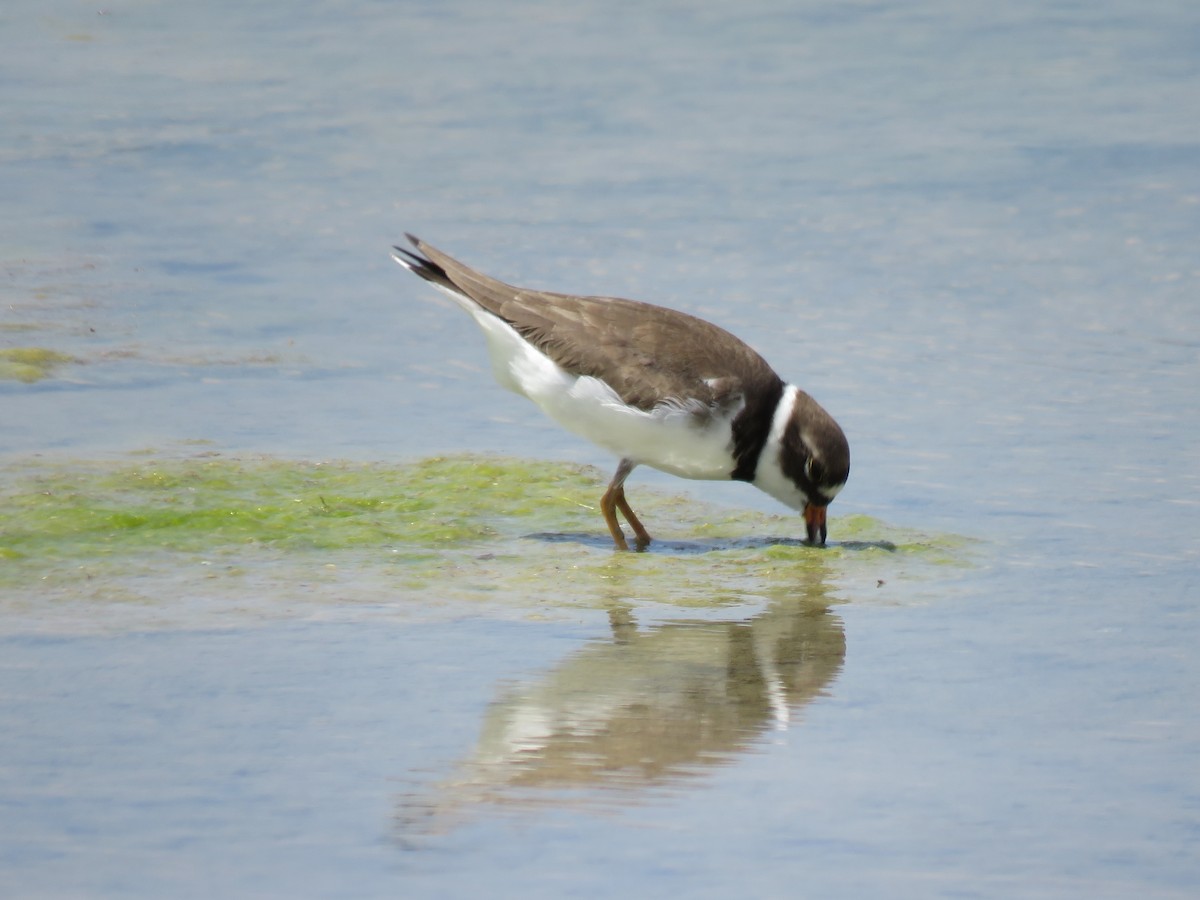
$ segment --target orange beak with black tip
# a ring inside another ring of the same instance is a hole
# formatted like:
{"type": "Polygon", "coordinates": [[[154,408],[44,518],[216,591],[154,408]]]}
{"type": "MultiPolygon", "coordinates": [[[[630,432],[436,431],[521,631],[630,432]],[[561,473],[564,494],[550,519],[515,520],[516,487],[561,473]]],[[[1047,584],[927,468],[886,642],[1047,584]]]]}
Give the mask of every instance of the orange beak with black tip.
{"type": "Polygon", "coordinates": [[[827,506],[817,506],[810,503],[805,506],[803,514],[805,518],[808,543],[818,546],[825,546],[827,535],[826,517],[827,511],[827,506]]]}

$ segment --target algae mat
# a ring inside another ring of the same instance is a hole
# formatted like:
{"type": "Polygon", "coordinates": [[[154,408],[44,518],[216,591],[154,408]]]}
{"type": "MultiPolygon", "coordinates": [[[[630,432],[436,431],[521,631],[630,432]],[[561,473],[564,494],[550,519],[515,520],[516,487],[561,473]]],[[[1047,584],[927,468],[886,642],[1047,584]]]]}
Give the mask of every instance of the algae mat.
{"type": "Polygon", "coordinates": [[[52,376],[61,366],[78,361],[74,357],[49,349],[36,347],[0,348],[0,380],[14,380],[30,383],[52,376]]]}
{"type": "Polygon", "coordinates": [[[801,591],[832,603],[838,596],[928,580],[930,573],[969,564],[970,542],[953,536],[921,534],[857,515],[835,517],[831,530],[838,539],[822,550],[798,542],[799,518],[717,507],[689,497],[638,487],[633,501],[657,540],[646,553],[615,553],[596,507],[605,477],[592,467],[472,456],[434,458],[400,465],[233,458],[211,453],[191,458],[132,457],[113,462],[23,462],[0,468],[0,589],[9,626],[135,627],[196,625],[256,618],[373,613],[424,616],[485,606],[490,614],[528,616],[629,603],[712,609],[763,602],[801,591]]]}

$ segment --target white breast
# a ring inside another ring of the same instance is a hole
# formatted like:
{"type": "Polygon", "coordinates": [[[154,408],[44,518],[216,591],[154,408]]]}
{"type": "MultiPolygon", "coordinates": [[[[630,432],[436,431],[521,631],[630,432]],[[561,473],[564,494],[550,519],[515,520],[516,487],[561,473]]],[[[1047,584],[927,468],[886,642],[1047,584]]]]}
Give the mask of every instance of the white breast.
{"type": "Polygon", "coordinates": [[[649,412],[627,406],[607,384],[595,377],[572,375],[520,336],[510,325],[466,300],[455,297],[470,312],[486,336],[493,372],[499,384],[530,399],[559,424],[619,456],[688,479],[727,480],[733,467],[731,422],[739,410],[735,408],[720,418],[696,416],[686,402],[663,405],[649,412]]]}

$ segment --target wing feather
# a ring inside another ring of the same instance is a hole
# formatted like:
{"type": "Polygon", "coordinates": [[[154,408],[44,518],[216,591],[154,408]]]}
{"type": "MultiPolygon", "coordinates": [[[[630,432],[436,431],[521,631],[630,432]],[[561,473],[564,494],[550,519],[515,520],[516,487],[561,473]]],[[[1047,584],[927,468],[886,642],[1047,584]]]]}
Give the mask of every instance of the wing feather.
{"type": "Polygon", "coordinates": [[[563,368],[575,374],[596,377],[610,385],[623,401],[645,411],[668,403],[714,414],[735,410],[748,394],[777,395],[783,382],[757,352],[722,328],[685,313],[646,303],[618,298],[570,295],[519,288],[474,270],[427,243],[408,235],[421,256],[401,249],[408,259],[396,258],[425,279],[460,293],[503,320],[563,368]]]}

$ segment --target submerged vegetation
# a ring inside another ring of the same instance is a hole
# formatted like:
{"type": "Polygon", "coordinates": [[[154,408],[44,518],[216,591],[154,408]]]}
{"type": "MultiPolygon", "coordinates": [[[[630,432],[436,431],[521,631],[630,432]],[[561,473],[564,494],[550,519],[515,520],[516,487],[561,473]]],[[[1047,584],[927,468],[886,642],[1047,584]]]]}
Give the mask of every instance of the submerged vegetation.
{"type": "Polygon", "coordinates": [[[51,376],[62,366],[76,361],[74,357],[49,349],[37,347],[0,348],[0,380],[15,380],[27,383],[35,382],[51,376]]]}
{"type": "Polygon", "coordinates": [[[837,541],[824,551],[798,543],[796,518],[721,508],[686,497],[640,488],[637,505],[658,538],[648,554],[615,554],[596,505],[604,483],[600,473],[588,467],[470,456],[429,459],[402,465],[209,457],[184,459],[139,458],[107,463],[27,463],[0,470],[0,587],[28,602],[40,597],[156,600],[255,591],[291,600],[316,593],[345,599],[429,603],[456,598],[518,598],[523,605],[595,604],[632,596],[691,607],[746,602],[784,585],[836,575],[874,585],[919,566],[963,562],[962,541],[896,530],[864,515],[837,519],[837,541]]]}

